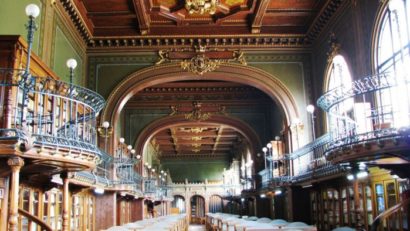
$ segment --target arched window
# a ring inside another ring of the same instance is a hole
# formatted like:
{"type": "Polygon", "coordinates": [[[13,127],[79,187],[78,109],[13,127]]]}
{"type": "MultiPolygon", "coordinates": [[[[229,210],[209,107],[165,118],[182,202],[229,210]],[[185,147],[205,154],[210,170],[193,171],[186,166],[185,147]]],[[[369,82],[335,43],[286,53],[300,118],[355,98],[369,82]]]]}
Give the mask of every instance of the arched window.
{"type": "Polygon", "coordinates": [[[409,21],[410,13],[410,3],[406,0],[390,0],[387,4],[382,15],[376,38],[375,61],[376,74],[387,79],[392,86],[382,91],[377,97],[377,102],[378,106],[377,110],[378,120],[377,122],[387,124],[394,127],[399,127],[409,125],[409,115],[410,109],[409,102],[409,84],[410,80],[409,76],[410,58],[409,60],[410,42],[410,25],[409,21]]]}
{"type": "MultiPolygon", "coordinates": [[[[354,128],[354,123],[349,122],[354,120],[350,118],[354,117],[352,116],[353,107],[353,98],[347,98],[330,109],[328,115],[328,130],[332,132],[335,136],[345,136],[350,134],[354,128]]],[[[327,91],[332,91],[339,92],[338,95],[342,94],[348,89],[352,87],[352,78],[347,64],[343,56],[339,54],[340,55],[336,55],[332,58],[332,62],[329,68],[327,78],[327,91]]]]}

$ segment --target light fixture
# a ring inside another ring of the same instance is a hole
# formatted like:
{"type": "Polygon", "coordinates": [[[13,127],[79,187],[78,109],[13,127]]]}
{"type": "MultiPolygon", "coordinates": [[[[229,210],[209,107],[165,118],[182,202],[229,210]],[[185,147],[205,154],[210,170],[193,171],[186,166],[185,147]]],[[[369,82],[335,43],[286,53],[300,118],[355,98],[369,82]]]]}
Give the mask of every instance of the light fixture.
{"type": "Polygon", "coordinates": [[[245,200],[245,198],[241,198],[241,202],[244,202],[245,200]]]}
{"type": "Polygon", "coordinates": [[[311,114],[313,114],[315,110],[315,109],[314,105],[310,104],[306,107],[307,112],[311,114]]]}
{"type": "Polygon", "coordinates": [[[359,169],[361,170],[365,170],[366,168],[366,164],[364,162],[360,162],[359,165],[359,169]]]}
{"type": "Polygon", "coordinates": [[[77,61],[74,59],[72,58],[67,60],[66,64],[70,71],[69,78],[69,80],[70,86],[73,82],[74,70],[77,66],[77,61]]]}
{"type": "Polygon", "coordinates": [[[275,141],[280,141],[280,136],[275,136],[275,141]]]}
{"type": "Polygon", "coordinates": [[[100,136],[104,138],[104,147],[105,147],[104,151],[107,152],[108,140],[108,136],[109,138],[112,133],[112,128],[110,128],[110,123],[108,121],[104,121],[101,126],[102,127],[98,127],[98,132],[100,136]]]}
{"type": "Polygon", "coordinates": [[[189,14],[203,14],[207,13],[213,15],[211,14],[215,14],[217,5],[220,2],[217,0],[186,0],[185,3],[185,7],[189,14]]]}
{"type": "Polygon", "coordinates": [[[266,198],[266,194],[262,194],[261,193],[260,198],[266,198]]]}
{"type": "Polygon", "coordinates": [[[266,158],[267,148],[265,147],[263,147],[262,150],[264,153],[264,159],[265,169],[267,169],[267,162],[266,158]]]}
{"type": "Polygon", "coordinates": [[[356,175],[357,178],[360,179],[364,178],[368,176],[368,172],[366,171],[359,171],[356,175]]]}
{"type": "MultiPolygon", "coordinates": [[[[31,53],[32,48],[34,40],[34,33],[37,29],[37,26],[35,22],[35,18],[40,14],[40,10],[38,6],[34,4],[30,4],[26,6],[25,10],[26,14],[29,18],[29,22],[26,26],[27,32],[27,41],[28,45],[27,50],[27,58],[25,70],[23,75],[22,76],[22,80],[20,81],[24,87],[23,88],[23,100],[22,98],[23,107],[26,107],[28,104],[28,90],[33,87],[31,81],[30,69],[31,53]]],[[[25,120],[27,111],[25,110],[24,109],[20,115],[20,120],[22,124],[25,120]]]]}
{"type": "Polygon", "coordinates": [[[314,141],[315,139],[315,120],[314,122],[315,118],[314,113],[315,109],[314,105],[310,104],[306,107],[307,112],[310,114],[311,114],[311,119],[312,133],[312,137],[314,141]]]}
{"type": "Polygon", "coordinates": [[[131,150],[132,148],[131,144],[130,146],[129,144],[127,147],[128,150],[131,150]]]}
{"type": "Polygon", "coordinates": [[[154,173],[156,170],[153,168],[150,170],[154,173]]]}
{"type": "Polygon", "coordinates": [[[27,16],[30,17],[37,18],[40,13],[40,8],[35,4],[30,4],[26,6],[25,11],[27,16]]]}
{"type": "Polygon", "coordinates": [[[400,177],[397,175],[392,175],[393,180],[394,179],[398,179],[400,177]]]}
{"type": "Polygon", "coordinates": [[[136,157],[138,158],[136,159],[140,159],[141,157],[142,156],[138,154],[136,157]]]}
{"type": "Polygon", "coordinates": [[[281,195],[282,194],[282,190],[278,189],[276,190],[275,190],[274,194],[277,195],[281,195]]]}
{"type": "Polygon", "coordinates": [[[272,148],[272,144],[270,142],[267,144],[267,148],[270,149],[272,148]]]}
{"type": "Polygon", "coordinates": [[[350,173],[350,174],[347,175],[347,179],[350,181],[354,180],[355,179],[354,175],[350,173]]]}
{"type": "Polygon", "coordinates": [[[94,193],[100,195],[104,194],[104,189],[102,188],[97,187],[95,188],[94,189],[94,193]]]}
{"type": "Polygon", "coordinates": [[[105,121],[102,123],[102,127],[106,129],[109,128],[110,123],[108,121],[105,121]]]}
{"type": "Polygon", "coordinates": [[[125,140],[122,136],[119,140],[119,141],[121,144],[125,142],[125,140]]]}
{"type": "Polygon", "coordinates": [[[164,176],[167,176],[167,173],[165,171],[164,176]]]}

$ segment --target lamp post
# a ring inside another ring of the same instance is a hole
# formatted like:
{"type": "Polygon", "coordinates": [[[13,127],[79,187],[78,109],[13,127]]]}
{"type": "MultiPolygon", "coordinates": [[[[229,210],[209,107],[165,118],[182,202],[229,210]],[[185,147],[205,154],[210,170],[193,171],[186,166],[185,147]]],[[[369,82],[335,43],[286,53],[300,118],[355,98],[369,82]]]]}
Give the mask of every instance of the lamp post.
{"type": "Polygon", "coordinates": [[[72,58],[67,60],[66,64],[70,71],[69,80],[70,85],[72,85],[73,81],[74,70],[77,66],[77,61],[74,59],[72,58]]]}
{"type": "Polygon", "coordinates": [[[34,33],[37,29],[37,26],[35,22],[35,18],[40,14],[40,10],[38,6],[34,4],[30,4],[26,6],[25,11],[26,15],[29,17],[29,21],[27,25],[26,26],[27,32],[28,30],[27,37],[28,46],[27,51],[27,60],[25,70],[22,77],[22,81],[20,82],[20,86],[24,87],[23,88],[22,109],[20,118],[20,122],[23,127],[23,122],[26,115],[27,107],[28,102],[26,102],[28,99],[28,90],[31,86],[31,81],[28,81],[30,76],[30,70],[31,52],[34,39],[34,33]]]}
{"type": "Polygon", "coordinates": [[[110,129],[108,129],[110,125],[108,121],[104,121],[102,124],[102,128],[104,129],[104,134],[102,135],[104,138],[105,147],[104,151],[107,152],[108,139],[109,135],[110,132],[108,130],[110,129]]]}
{"type": "Polygon", "coordinates": [[[27,31],[28,29],[27,40],[28,44],[27,55],[27,60],[25,72],[25,75],[29,76],[29,71],[31,55],[31,52],[34,39],[34,33],[37,29],[37,24],[36,26],[35,20],[39,15],[40,14],[40,10],[38,6],[34,4],[30,4],[26,6],[25,10],[26,14],[29,18],[29,22],[26,26],[27,31]]]}
{"type": "Polygon", "coordinates": [[[311,119],[312,133],[312,137],[314,141],[315,139],[315,124],[314,120],[315,118],[314,113],[315,109],[314,105],[310,104],[306,107],[307,112],[311,115],[311,119]]]}
{"type": "Polygon", "coordinates": [[[122,160],[123,152],[123,147],[122,147],[125,141],[125,140],[122,136],[119,140],[120,144],[119,152],[119,156],[120,160],[122,160]]]}
{"type": "Polygon", "coordinates": [[[264,154],[264,159],[265,169],[267,169],[267,159],[266,161],[267,157],[266,159],[267,148],[265,147],[263,147],[262,150],[264,154]]]}
{"type": "Polygon", "coordinates": [[[268,150],[271,158],[271,161],[269,163],[269,170],[271,173],[272,174],[273,174],[272,163],[273,159],[272,144],[269,142],[267,145],[268,150]]]}

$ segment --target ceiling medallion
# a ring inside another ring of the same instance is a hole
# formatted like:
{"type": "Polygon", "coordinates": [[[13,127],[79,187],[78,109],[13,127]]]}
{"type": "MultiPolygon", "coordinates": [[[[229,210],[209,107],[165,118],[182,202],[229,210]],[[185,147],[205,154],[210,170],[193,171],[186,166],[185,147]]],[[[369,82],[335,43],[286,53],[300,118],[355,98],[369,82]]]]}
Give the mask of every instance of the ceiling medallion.
{"type": "Polygon", "coordinates": [[[199,75],[216,70],[222,63],[237,62],[245,66],[247,65],[243,52],[239,50],[215,49],[210,49],[202,45],[198,45],[193,48],[187,49],[183,49],[161,50],[158,53],[159,59],[154,65],[159,65],[166,62],[172,62],[179,61],[182,69],[186,70],[199,75]]]}
{"type": "Polygon", "coordinates": [[[202,14],[200,15],[207,13],[212,15],[213,14],[216,12],[216,8],[219,2],[218,0],[186,0],[185,3],[185,7],[189,13],[190,14],[202,14]]]}

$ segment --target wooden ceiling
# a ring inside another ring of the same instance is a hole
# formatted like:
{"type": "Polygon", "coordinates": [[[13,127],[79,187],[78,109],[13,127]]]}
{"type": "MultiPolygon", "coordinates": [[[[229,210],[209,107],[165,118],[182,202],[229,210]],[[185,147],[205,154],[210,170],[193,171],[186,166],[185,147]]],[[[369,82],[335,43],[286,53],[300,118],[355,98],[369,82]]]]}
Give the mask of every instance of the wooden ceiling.
{"type": "Polygon", "coordinates": [[[282,33],[288,34],[305,33],[324,5],[325,0],[258,0],[220,0],[215,14],[206,13],[202,14],[197,13],[189,14],[184,0],[90,0],[76,0],[76,4],[91,31],[94,36],[111,36],[153,35],[182,35],[205,34],[282,33]]]}
{"type": "Polygon", "coordinates": [[[153,137],[152,142],[159,148],[159,154],[161,159],[180,158],[188,157],[191,158],[202,158],[206,157],[213,158],[225,158],[229,156],[237,143],[240,143],[242,139],[240,134],[235,129],[221,125],[210,125],[199,123],[198,124],[192,123],[191,125],[185,126],[177,126],[162,130],[153,137]]]}
{"type": "Polygon", "coordinates": [[[162,41],[154,41],[164,39],[164,43],[184,43],[184,41],[172,41],[183,37],[187,40],[193,37],[200,36],[205,39],[217,36],[240,36],[244,38],[246,44],[246,36],[273,35],[293,37],[300,37],[303,44],[303,38],[311,38],[318,33],[341,4],[343,0],[218,0],[215,13],[189,13],[185,6],[186,0],[76,0],[72,1],[62,0],[63,6],[69,14],[80,32],[90,45],[124,46],[140,44],[147,45],[154,43],[162,43],[162,41]],[[150,42],[142,41],[146,38],[157,38],[150,42]],[[132,38],[138,38],[142,40],[132,40],[132,38]]]}
{"type": "Polygon", "coordinates": [[[244,139],[241,133],[237,128],[222,124],[217,124],[208,122],[207,118],[216,115],[225,115],[229,119],[230,112],[241,113],[249,113],[250,110],[260,107],[261,114],[276,106],[271,98],[256,88],[232,82],[201,80],[203,81],[186,81],[174,82],[156,85],[145,89],[137,94],[126,103],[125,110],[139,109],[143,109],[145,113],[150,110],[168,110],[170,118],[174,115],[181,115],[185,117],[187,121],[183,126],[168,125],[153,136],[150,141],[156,148],[159,155],[160,159],[203,158],[214,158],[225,159],[229,158],[236,145],[241,144],[244,139]]]}

